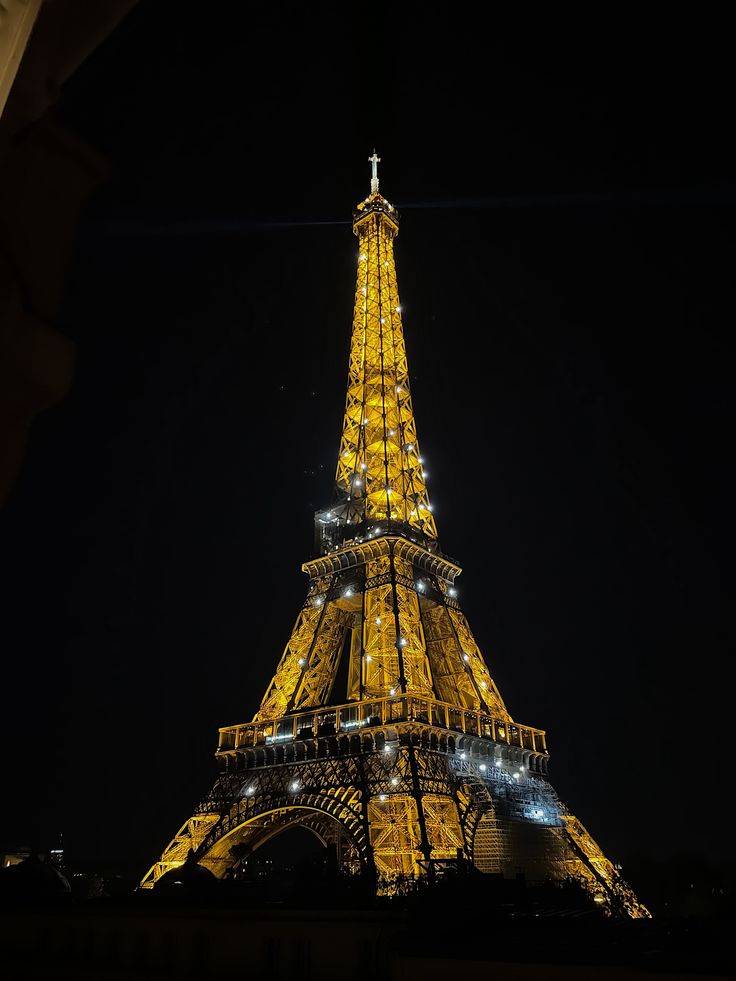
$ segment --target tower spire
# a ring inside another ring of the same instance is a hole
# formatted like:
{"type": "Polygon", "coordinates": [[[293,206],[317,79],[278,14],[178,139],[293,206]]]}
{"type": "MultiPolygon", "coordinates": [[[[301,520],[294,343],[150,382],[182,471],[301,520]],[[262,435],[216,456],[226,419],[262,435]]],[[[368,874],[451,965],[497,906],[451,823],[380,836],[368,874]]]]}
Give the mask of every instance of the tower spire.
{"type": "Polygon", "coordinates": [[[371,194],[376,194],[379,192],[378,163],[382,160],[377,155],[375,147],[374,146],[373,154],[368,159],[372,166],[371,194]]]}
{"type": "Polygon", "coordinates": [[[336,475],[336,500],[331,510],[317,514],[318,547],[323,554],[346,541],[357,537],[399,533],[435,549],[437,533],[427,490],[427,471],[420,451],[413,408],[392,243],[399,230],[399,217],[393,205],[378,192],[377,165],[380,159],[375,151],[369,159],[372,165],[371,195],[357,205],[353,219],[353,230],[359,241],[353,323],[346,405],[336,475]]]}

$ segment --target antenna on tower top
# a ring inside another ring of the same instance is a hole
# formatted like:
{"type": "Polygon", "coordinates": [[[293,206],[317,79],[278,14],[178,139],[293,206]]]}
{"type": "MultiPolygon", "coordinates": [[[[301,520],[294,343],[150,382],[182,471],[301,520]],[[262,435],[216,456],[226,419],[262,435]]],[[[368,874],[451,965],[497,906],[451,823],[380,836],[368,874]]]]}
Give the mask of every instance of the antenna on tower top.
{"type": "Polygon", "coordinates": [[[377,156],[375,147],[372,156],[367,159],[371,162],[372,166],[371,193],[378,193],[379,187],[378,170],[377,166],[381,159],[381,158],[377,156]]]}

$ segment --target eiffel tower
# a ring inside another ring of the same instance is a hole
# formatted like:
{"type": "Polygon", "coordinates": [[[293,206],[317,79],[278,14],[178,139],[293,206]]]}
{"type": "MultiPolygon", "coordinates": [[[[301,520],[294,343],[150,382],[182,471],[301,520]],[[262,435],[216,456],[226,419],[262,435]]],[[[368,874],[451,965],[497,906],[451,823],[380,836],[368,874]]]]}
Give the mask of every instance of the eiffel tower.
{"type": "Polygon", "coordinates": [[[549,755],[545,732],[513,720],[492,678],[457,598],[455,582],[462,569],[440,550],[413,409],[393,251],[400,220],[395,207],[379,193],[378,156],[373,152],[370,194],[355,209],[352,228],[358,239],[357,276],[347,395],[332,506],[315,514],[315,556],[301,567],[309,579],[308,592],[274,676],[252,721],[219,729],[216,782],[141,881],[141,888],[152,888],[165,873],[192,859],[221,879],[272,837],[293,826],[306,828],[334,850],[343,872],[368,877],[379,893],[390,894],[408,880],[442,874],[464,862],[485,873],[524,874],[529,881],[576,878],[603,908],[640,918],[649,914],[586,830],[558,798],[547,777],[549,755]]]}

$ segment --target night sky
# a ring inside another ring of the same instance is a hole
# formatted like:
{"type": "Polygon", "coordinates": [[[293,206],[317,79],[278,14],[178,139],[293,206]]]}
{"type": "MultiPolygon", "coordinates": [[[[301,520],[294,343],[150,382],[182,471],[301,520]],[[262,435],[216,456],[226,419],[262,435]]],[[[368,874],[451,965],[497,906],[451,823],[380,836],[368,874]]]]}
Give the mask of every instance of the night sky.
{"type": "Polygon", "coordinates": [[[3,664],[1,844],[49,843],[62,831],[70,859],[144,872],[213,782],[217,726],[244,721],[257,709],[306,592],[300,564],[312,555],[312,512],[330,503],[347,376],[356,257],[351,210],[368,192],[373,145],[381,157],[381,189],[402,215],[396,260],[417,421],[442,548],[463,566],[458,596],[513,717],[548,730],[553,785],[614,861],[664,859],[683,848],[719,861],[734,819],[729,797],[732,623],[730,599],[733,429],[732,363],[727,355],[734,312],[734,153],[731,147],[733,60],[722,26],[652,23],[481,25],[459,5],[440,17],[421,5],[356,5],[353,14],[324,6],[225,5],[209,24],[172,4],[144,0],[68,82],[54,112],[109,160],[110,176],[85,208],[58,325],[79,347],[71,396],[34,422],[22,475],[0,516],[3,664]]]}

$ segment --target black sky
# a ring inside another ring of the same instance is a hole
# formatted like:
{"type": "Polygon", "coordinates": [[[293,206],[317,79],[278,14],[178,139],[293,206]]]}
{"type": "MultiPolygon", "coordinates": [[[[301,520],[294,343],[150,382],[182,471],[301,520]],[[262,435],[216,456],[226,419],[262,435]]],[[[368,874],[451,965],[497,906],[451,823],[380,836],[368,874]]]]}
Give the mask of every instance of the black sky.
{"type": "Polygon", "coordinates": [[[718,860],[733,824],[728,792],[733,634],[730,599],[733,428],[732,363],[734,224],[733,65],[723,24],[653,23],[482,25],[462,6],[440,15],[410,3],[391,13],[366,5],[338,16],[332,6],[225,5],[211,25],[180,15],[181,4],[143,2],[68,83],[55,112],[110,160],[111,176],[85,210],[59,326],[78,343],[78,367],[71,397],[34,423],[24,470],[0,521],[5,653],[2,844],[46,839],[63,830],[70,855],[144,871],[212,782],[217,727],[250,718],[274,669],[305,592],[300,565],[312,552],[312,511],[330,500],[346,383],[355,265],[351,209],[368,191],[370,150],[380,153],[382,189],[403,215],[396,256],[416,414],[443,549],[464,567],[459,596],[512,715],[549,731],[554,785],[614,859],[666,856],[684,846],[718,860]]]}

